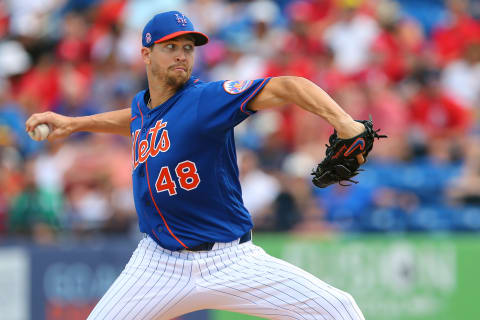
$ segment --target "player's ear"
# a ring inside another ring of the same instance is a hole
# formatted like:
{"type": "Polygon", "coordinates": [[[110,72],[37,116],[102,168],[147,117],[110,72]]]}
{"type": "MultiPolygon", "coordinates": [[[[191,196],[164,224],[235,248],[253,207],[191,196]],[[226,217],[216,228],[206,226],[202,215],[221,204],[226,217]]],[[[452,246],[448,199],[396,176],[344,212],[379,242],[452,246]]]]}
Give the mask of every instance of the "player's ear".
{"type": "Polygon", "coordinates": [[[147,64],[147,65],[151,63],[151,54],[152,48],[144,47],[142,47],[141,52],[142,58],[145,64],[147,64]]]}

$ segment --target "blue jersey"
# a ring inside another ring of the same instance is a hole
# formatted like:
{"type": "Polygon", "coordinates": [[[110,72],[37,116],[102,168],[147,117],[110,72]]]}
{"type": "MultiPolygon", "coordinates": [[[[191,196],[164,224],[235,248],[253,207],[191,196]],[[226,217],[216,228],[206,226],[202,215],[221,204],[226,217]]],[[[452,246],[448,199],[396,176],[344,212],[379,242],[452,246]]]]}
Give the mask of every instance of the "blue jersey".
{"type": "Polygon", "coordinates": [[[150,110],[147,106],[149,92],[145,90],[138,93],[132,101],[132,117],[131,121],[133,174],[133,194],[141,232],[146,233],[163,247],[172,250],[179,250],[195,246],[205,242],[228,242],[238,238],[253,227],[251,217],[243,204],[239,180],[233,129],[238,124],[254,112],[246,108],[248,103],[265,85],[270,79],[269,78],[251,81],[224,81],[204,83],[198,80],[191,79],[166,102],[150,110]]]}

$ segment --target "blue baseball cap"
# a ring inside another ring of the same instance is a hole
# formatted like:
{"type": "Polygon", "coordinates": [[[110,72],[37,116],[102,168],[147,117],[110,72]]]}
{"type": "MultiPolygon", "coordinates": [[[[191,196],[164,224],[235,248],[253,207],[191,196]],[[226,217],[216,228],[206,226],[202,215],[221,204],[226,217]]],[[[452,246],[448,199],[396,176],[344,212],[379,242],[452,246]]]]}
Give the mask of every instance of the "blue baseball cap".
{"type": "Polygon", "coordinates": [[[200,46],[206,44],[209,39],[205,34],[195,31],[192,22],[183,14],[177,11],[170,11],[157,14],[148,22],[144,28],[142,36],[142,43],[144,47],[149,47],[156,43],[162,42],[186,34],[193,35],[195,46],[200,46]]]}

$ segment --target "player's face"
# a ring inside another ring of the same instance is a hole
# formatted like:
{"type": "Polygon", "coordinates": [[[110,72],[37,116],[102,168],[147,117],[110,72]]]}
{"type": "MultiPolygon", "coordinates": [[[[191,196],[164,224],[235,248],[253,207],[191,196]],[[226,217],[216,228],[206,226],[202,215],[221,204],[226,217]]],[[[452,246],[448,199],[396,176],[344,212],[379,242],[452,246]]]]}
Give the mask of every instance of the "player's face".
{"type": "Polygon", "coordinates": [[[170,40],[155,44],[150,51],[149,67],[152,75],[158,80],[165,83],[171,87],[177,88],[181,86],[190,78],[192,71],[194,59],[194,50],[195,48],[193,40],[188,36],[182,36],[170,40]]]}

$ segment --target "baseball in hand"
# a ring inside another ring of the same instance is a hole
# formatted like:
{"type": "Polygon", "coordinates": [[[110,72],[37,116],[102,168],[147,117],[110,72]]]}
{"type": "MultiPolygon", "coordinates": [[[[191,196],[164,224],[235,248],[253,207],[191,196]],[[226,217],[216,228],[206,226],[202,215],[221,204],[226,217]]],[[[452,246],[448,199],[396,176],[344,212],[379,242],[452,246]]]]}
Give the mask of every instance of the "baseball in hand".
{"type": "Polygon", "coordinates": [[[38,141],[45,140],[48,136],[50,133],[50,127],[46,124],[40,124],[36,126],[33,131],[29,131],[28,133],[32,139],[38,141]]]}

